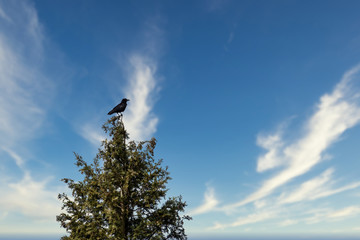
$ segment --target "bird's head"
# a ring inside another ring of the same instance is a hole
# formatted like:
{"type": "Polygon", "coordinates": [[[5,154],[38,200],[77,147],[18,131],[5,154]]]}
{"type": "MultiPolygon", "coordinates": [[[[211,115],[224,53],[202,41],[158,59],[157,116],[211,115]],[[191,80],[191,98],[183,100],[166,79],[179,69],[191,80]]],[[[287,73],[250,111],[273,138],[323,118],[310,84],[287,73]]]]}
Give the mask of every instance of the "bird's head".
{"type": "Polygon", "coordinates": [[[122,102],[126,103],[126,102],[131,100],[124,98],[123,97],[122,102]]]}

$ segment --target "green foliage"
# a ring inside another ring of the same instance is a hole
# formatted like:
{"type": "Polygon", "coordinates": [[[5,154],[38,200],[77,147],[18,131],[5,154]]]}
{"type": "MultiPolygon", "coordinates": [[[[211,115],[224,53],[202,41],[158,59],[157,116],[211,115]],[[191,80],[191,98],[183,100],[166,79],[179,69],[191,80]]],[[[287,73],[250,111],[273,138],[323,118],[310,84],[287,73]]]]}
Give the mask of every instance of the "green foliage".
{"type": "Polygon", "coordinates": [[[72,191],[72,199],[62,192],[58,197],[63,203],[62,208],[64,212],[57,216],[57,219],[70,235],[62,237],[63,240],[95,239],[100,240],[114,239],[129,240],[142,240],[147,239],[151,240],[170,239],[187,239],[183,228],[184,220],[190,220],[191,216],[180,216],[186,206],[181,197],[174,197],[166,199],[166,184],[170,179],[168,169],[161,166],[162,160],[154,160],[154,151],[156,144],[156,138],[138,143],[133,142],[125,143],[128,137],[123,124],[117,117],[112,117],[103,127],[104,131],[110,135],[111,140],[105,140],[92,164],[87,164],[80,155],[75,154],[76,162],[80,172],[84,175],[84,180],[77,182],[68,178],[62,179],[72,191]]]}

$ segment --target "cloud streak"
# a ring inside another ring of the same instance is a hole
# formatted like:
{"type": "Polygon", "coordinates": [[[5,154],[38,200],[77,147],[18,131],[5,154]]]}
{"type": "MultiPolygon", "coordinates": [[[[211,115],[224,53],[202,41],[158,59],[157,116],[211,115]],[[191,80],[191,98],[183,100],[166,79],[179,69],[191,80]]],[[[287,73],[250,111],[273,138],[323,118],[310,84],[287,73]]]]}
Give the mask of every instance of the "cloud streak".
{"type": "Polygon", "coordinates": [[[189,215],[193,216],[206,213],[214,210],[217,206],[219,202],[216,198],[214,188],[208,186],[205,192],[204,196],[204,200],[202,204],[202,205],[199,206],[191,211],[190,211],[189,215]]]}
{"type": "MultiPolygon", "coordinates": [[[[0,136],[1,134],[0,143],[4,146],[10,146],[21,139],[22,141],[33,137],[35,131],[39,129],[45,117],[45,110],[53,92],[53,88],[52,83],[44,77],[39,67],[41,60],[38,53],[42,51],[42,41],[41,28],[33,8],[22,3],[18,9],[21,13],[11,17],[15,21],[3,21],[0,26],[3,30],[0,34],[0,136]],[[24,39],[20,44],[18,41],[18,34],[24,39]],[[12,32],[5,30],[12,27],[12,32]],[[19,47],[17,44],[24,47],[19,47]]],[[[2,15],[7,16],[6,11],[2,8],[2,15]]],[[[15,10],[10,7],[9,12],[15,10]]]]}
{"type": "Polygon", "coordinates": [[[156,61],[151,58],[136,54],[129,57],[128,82],[128,86],[125,90],[124,93],[130,100],[127,112],[124,116],[125,123],[132,139],[137,140],[144,140],[150,137],[156,130],[158,119],[152,111],[153,107],[154,107],[156,94],[159,89],[157,85],[158,81],[156,74],[157,67],[156,65],[156,61]]]}
{"type": "Polygon", "coordinates": [[[285,194],[279,198],[279,203],[281,204],[292,203],[307,200],[314,200],[320,198],[325,197],[342,192],[348,190],[356,188],[360,186],[360,182],[356,182],[336,189],[331,189],[332,183],[331,181],[334,170],[333,168],[328,169],[319,176],[305,182],[296,190],[291,193],[287,195],[285,194]]]}
{"type": "Polygon", "coordinates": [[[338,210],[328,209],[321,209],[311,214],[313,215],[302,220],[307,224],[315,224],[319,222],[328,221],[337,221],[354,216],[360,214],[360,207],[355,205],[351,206],[349,206],[338,210]]]}
{"type": "Polygon", "coordinates": [[[216,223],[211,229],[214,230],[223,229],[231,227],[237,227],[249,224],[265,221],[269,219],[273,218],[277,216],[277,213],[273,211],[269,211],[265,210],[266,211],[257,212],[244,217],[241,217],[239,218],[235,221],[233,223],[227,224],[216,223]]]}
{"type": "MultiPolygon", "coordinates": [[[[26,165],[28,160],[22,157],[21,151],[26,150],[26,142],[40,135],[40,131],[46,117],[46,113],[52,98],[55,94],[54,83],[43,74],[44,68],[44,34],[35,9],[29,2],[18,2],[0,1],[0,117],[0,151],[4,153],[14,161],[18,169],[7,169],[2,172],[0,180],[0,190],[3,194],[0,200],[1,221],[6,222],[13,217],[19,214],[30,217],[28,224],[34,226],[32,221],[43,220],[53,222],[55,215],[60,211],[60,205],[56,198],[57,191],[49,190],[48,185],[50,179],[39,181],[33,178],[26,165]],[[13,178],[19,168],[22,176],[13,178]]],[[[4,167],[5,162],[1,162],[4,167]]]]}
{"type": "Polygon", "coordinates": [[[141,34],[142,38],[139,42],[137,48],[132,50],[127,56],[126,61],[122,70],[124,71],[127,84],[121,90],[124,96],[130,99],[128,106],[124,115],[124,120],[131,139],[139,141],[140,140],[146,140],[153,136],[156,131],[159,120],[153,110],[156,102],[158,98],[158,94],[160,90],[160,83],[162,78],[158,73],[158,60],[162,53],[165,42],[164,32],[162,26],[163,20],[159,14],[145,21],[141,34]]]}
{"type": "Polygon", "coordinates": [[[57,199],[57,195],[60,189],[55,189],[50,191],[47,186],[48,182],[47,180],[41,181],[36,181],[31,177],[29,172],[25,172],[24,176],[19,182],[2,184],[0,188],[2,193],[6,193],[1,197],[0,202],[0,206],[1,212],[5,213],[14,212],[20,212],[25,215],[35,220],[45,220],[52,221],[56,215],[60,214],[60,210],[61,204],[57,199]]]}
{"type": "Polygon", "coordinates": [[[279,152],[284,144],[281,138],[281,137],[280,133],[275,133],[277,134],[266,136],[258,136],[257,140],[257,144],[261,147],[267,150],[268,150],[268,152],[262,156],[259,157],[257,165],[257,171],[259,172],[263,172],[281,165],[285,162],[283,158],[279,156],[279,152]]]}
{"type": "MultiPolygon", "coordinates": [[[[154,57],[149,57],[144,54],[136,53],[138,54],[131,54],[125,63],[122,62],[122,68],[126,80],[125,87],[121,86],[119,90],[124,93],[120,94],[125,98],[131,99],[128,103],[127,107],[123,116],[124,123],[129,134],[130,139],[138,141],[150,139],[157,130],[157,125],[159,120],[153,111],[156,101],[158,93],[160,89],[159,84],[159,78],[157,75],[157,62],[154,57]]],[[[89,142],[95,146],[98,147],[106,137],[106,136],[98,126],[97,128],[99,118],[94,117],[93,120],[84,124],[83,122],[77,128],[80,135],[89,142]]],[[[114,106],[119,103],[122,99],[116,99],[113,104],[114,106]]]]}
{"type": "Polygon", "coordinates": [[[306,123],[303,136],[298,139],[293,141],[293,143],[281,148],[281,140],[277,137],[269,138],[261,143],[267,148],[268,152],[258,160],[262,167],[261,171],[280,166],[279,162],[287,167],[274,176],[264,182],[258,190],[251,194],[243,200],[225,207],[230,208],[239,207],[263,198],[274,192],[274,190],[295,178],[302,175],[310,170],[321,161],[325,150],[329,148],[345,131],[357,125],[360,121],[360,115],[359,96],[358,92],[354,89],[355,83],[359,78],[360,64],[344,74],[344,76],[331,93],[322,96],[319,103],[316,107],[316,111],[306,123]],[[281,161],[279,158],[285,158],[281,161]]]}
{"type": "Polygon", "coordinates": [[[79,127],[79,131],[80,135],[94,146],[98,147],[101,143],[106,137],[104,133],[105,132],[100,131],[99,128],[96,127],[95,124],[90,123],[86,123],[81,127],[79,127]]]}
{"type": "Polygon", "coordinates": [[[327,209],[319,211],[303,213],[303,204],[307,201],[311,201],[322,198],[360,187],[360,181],[349,183],[339,187],[335,186],[337,182],[334,178],[335,168],[328,168],[319,175],[298,185],[295,183],[290,192],[284,192],[275,197],[275,190],[296,178],[309,172],[315,165],[328,158],[326,150],[340,138],[344,132],[360,123],[360,64],[345,73],[332,92],[323,95],[315,108],[314,112],[304,124],[302,131],[291,141],[282,140],[286,130],[282,125],[275,134],[265,135],[259,135],[256,143],[267,151],[257,159],[257,172],[260,173],[282,167],[279,171],[263,182],[259,188],[240,201],[222,206],[207,207],[206,201],[199,208],[198,214],[214,211],[222,211],[226,214],[237,212],[241,206],[241,212],[248,211],[250,207],[254,213],[249,213],[229,223],[215,223],[211,230],[222,229],[256,223],[272,219],[279,219],[278,227],[283,227],[303,222],[309,224],[316,223],[325,218],[334,220],[346,218],[360,213],[357,206],[351,206],[335,211],[327,209]],[[245,206],[251,203],[255,206],[245,206]]]}

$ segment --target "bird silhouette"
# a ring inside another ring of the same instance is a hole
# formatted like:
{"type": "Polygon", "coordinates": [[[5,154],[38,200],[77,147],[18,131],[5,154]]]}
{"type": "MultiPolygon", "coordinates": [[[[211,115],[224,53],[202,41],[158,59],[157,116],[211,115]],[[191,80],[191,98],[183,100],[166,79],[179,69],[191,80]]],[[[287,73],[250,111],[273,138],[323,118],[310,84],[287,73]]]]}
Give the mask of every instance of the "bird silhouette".
{"type": "Polygon", "coordinates": [[[125,109],[127,105],[127,101],[131,101],[129,99],[123,98],[120,104],[119,104],[112,109],[108,114],[109,115],[113,114],[114,113],[118,113],[118,114],[120,113],[121,114],[125,109]]]}

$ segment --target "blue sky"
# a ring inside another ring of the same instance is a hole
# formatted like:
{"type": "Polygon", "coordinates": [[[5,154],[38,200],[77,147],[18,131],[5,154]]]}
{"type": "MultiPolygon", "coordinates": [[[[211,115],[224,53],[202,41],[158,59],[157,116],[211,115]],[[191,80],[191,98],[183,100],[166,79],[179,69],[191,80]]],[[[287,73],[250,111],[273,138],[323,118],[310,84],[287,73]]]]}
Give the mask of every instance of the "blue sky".
{"type": "Polygon", "coordinates": [[[185,226],[190,237],[205,236],[351,235],[360,236],[360,148],[360,28],[359,1],[210,1],[0,1],[0,192],[0,234],[64,234],[55,219],[60,210],[57,194],[68,190],[60,179],[66,177],[81,179],[74,164],[73,152],[77,152],[91,162],[105,136],[100,126],[108,119],[107,112],[125,97],[131,100],[123,116],[132,140],[145,140],[154,136],[158,139],[157,158],[163,158],[173,178],[169,184],[169,196],[182,195],[188,204],[187,211],[194,219],[185,226]]]}

